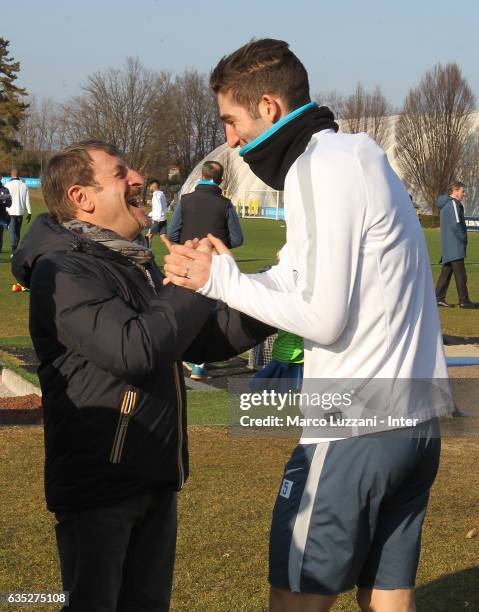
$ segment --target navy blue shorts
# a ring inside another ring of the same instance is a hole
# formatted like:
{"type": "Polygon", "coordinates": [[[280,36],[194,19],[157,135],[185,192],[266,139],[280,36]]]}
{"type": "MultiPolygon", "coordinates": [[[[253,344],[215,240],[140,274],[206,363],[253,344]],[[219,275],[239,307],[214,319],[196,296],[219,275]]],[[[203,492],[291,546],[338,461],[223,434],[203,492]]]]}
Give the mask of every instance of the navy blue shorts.
{"type": "Polygon", "coordinates": [[[332,595],[348,591],[356,586],[381,589],[414,588],[420,552],[421,533],[430,491],[438,469],[440,452],[439,422],[435,419],[412,428],[316,444],[301,444],[297,446],[285,468],[283,479],[273,513],[270,541],[269,580],[273,587],[298,592],[332,595]]]}

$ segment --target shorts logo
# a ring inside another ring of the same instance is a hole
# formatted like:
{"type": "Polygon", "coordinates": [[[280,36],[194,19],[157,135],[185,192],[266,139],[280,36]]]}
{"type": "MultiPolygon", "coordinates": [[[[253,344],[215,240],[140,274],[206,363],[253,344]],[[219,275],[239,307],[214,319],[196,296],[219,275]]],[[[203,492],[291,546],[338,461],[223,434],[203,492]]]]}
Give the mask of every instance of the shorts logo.
{"type": "Polygon", "coordinates": [[[286,470],[284,474],[285,476],[293,472],[295,472],[300,470],[303,468],[292,468],[294,469],[290,469],[286,470]]]}
{"type": "Polygon", "coordinates": [[[293,484],[294,484],[293,481],[288,480],[284,478],[280,491],[280,496],[285,497],[283,498],[289,499],[293,484]]]}

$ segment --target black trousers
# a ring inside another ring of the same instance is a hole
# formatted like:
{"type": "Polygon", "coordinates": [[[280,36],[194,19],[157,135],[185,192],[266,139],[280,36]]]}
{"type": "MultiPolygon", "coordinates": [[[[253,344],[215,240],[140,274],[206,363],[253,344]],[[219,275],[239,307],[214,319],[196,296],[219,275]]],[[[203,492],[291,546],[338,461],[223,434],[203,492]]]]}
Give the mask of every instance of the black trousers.
{"type": "Polygon", "coordinates": [[[6,215],[2,215],[0,211],[0,253],[2,252],[3,246],[3,241],[4,229],[8,229],[9,221],[9,217],[6,215]]]}
{"type": "Polygon", "coordinates": [[[20,240],[20,236],[23,219],[23,215],[10,215],[9,228],[9,236],[11,247],[12,254],[15,251],[17,247],[20,240]]]}
{"type": "Polygon", "coordinates": [[[454,275],[459,301],[460,305],[469,302],[469,297],[467,287],[467,276],[464,261],[464,259],[460,259],[443,264],[440,275],[437,282],[436,289],[436,295],[437,301],[444,301],[446,297],[447,292],[452,275],[454,275]]]}
{"type": "Polygon", "coordinates": [[[177,513],[175,492],[145,492],[107,507],[57,514],[56,535],[60,558],[63,590],[69,592],[69,607],[62,608],[66,612],[165,612],[169,610],[171,594],[176,544],[177,513]]]}

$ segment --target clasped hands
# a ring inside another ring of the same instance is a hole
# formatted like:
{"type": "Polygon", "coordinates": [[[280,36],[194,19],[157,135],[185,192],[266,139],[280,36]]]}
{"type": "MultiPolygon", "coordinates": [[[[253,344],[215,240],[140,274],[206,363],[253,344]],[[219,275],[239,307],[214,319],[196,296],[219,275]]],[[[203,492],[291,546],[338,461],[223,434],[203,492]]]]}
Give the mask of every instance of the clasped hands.
{"type": "Polygon", "coordinates": [[[184,245],[179,245],[171,243],[166,236],[162,235],[161,239],[168,249],[169,253],[164,259],[164,271],[166,278],[162,281],[165,285],[171,282],[176,285],[196,291],[205,285],[209,279],[213,254],[232,254],[222,241],[209,233],[208,236],[200,240],[197,238],[186,241],[184,245]]]}

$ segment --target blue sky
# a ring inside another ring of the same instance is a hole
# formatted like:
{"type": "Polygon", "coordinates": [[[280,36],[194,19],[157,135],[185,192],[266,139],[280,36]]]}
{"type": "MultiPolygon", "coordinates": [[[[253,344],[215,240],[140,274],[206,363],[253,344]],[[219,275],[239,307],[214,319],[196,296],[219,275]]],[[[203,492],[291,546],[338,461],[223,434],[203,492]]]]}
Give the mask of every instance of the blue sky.
{"type": "Polygon", "coordinates": [[[77,93],[88,74],[109,67],[121,67],[128,56],[138,56],[147,68],[182,72],[186,67],[208,72],[222,55],[233,50],[254,36],[286,39],[309,70],[312,92],[335,90],[348,95],[360,79],[367,89],[379,84],[390,103],[400,106],[409,88],[417,84],[424,72],[439,62],[457,61],[479,99],[479,2],[475,0],[394,0],[283,1],[259,0],[206,2],[150,0],[42,0],[14,0],[0,7],[0,35],[10,40],[12,55],[22,63],[19,83],[38,96],[63,100],[77,93]]]}

